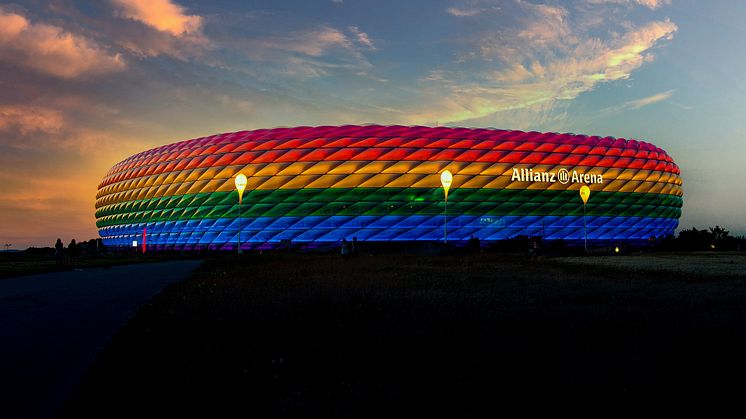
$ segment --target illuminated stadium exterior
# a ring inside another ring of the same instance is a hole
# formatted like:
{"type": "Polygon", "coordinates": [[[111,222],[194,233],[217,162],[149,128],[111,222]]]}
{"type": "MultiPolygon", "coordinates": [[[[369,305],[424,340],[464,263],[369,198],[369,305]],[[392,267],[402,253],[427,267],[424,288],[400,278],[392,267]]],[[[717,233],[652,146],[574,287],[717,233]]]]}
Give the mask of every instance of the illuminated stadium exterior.
{"type": "Polygon", "coordinates": [[[281,128],[227,133],[175,143],[139,153],[115,165],[100,183],[96,203],[97,226],[106,245],[129,246],[147,231],[148,249],[236,249],[240,227],[242,248],[268,248],[285,240],[320,244],[355,238],[362,241],[432,241],[443,240],[444,194],[439,175],[446,169],[454,174],[448,196],[448,241],[461,241],[473,236],[490,241],[522,236],[542,236],[546,239],[583,240],[583,206],[577,190],[584,184],[592,190],[587,205],[587,236],[590,243],[641,241],[674,233],[681,213],[682,189],[679,169],[666,152],[646,142],[581,135],[464,128],[385,126],[370,125],[281,128]],[[234,177],[241,172],[248,177],[240,219],[234,177]]]}

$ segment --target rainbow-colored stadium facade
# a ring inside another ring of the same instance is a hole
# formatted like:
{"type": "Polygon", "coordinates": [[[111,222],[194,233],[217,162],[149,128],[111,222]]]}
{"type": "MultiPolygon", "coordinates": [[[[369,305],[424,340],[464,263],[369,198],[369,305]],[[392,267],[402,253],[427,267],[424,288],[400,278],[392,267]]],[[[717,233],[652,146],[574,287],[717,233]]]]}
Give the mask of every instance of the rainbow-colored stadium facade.
{"type": "Polygon", "coordinates": [[[448,240],[461,241],[473,236],[486,240],[498,240],[524,235],[579,242],[584,237],[583,206],[577,190],[585,183],[592,191],[586,208],[587,236],[590,242],[641,241],[674,233],[681,213],[682,191],[679,168],[664,150],[642,141],[580,135],[483,129],[365,125],[280,128],[227,133],[175,143],[139,153],[115,165],[100,183],[96,203],[97,226],[106,245],[129,246],[146,230],[149,249],[236,249],[240,228],[242,248],[271,247],[282,241],[328,243],[356,237],[363,241],[386,241],[443,240],[444,196],[439,174],[448,168],[454,175],[448,198],[448,240]],[[240,172],[248,177],[240,218],[234,178],[240,172]]]}

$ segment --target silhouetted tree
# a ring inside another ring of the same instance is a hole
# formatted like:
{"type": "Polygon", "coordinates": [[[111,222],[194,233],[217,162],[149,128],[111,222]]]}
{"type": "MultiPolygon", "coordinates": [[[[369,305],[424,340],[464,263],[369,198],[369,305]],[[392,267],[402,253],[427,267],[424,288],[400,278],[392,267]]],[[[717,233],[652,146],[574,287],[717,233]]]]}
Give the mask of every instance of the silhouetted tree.
{"type": "Polygon", "coordinates": [[[729,231],[725,230],[726,229],[719,227],[721,226],[717,226],[715,227],[710,227],[709,230],[713,237],[714,241],[722,240],[726,239],[729,235],[729,231]]]}
{"type": "Polygon", "coordinates": [[[89,239],[87,243],[87,253],[90,255],[94,255],[98,254],[97,247],[97,240],[95,239],[89,239]]]}
{"type": "Polygon", "coordinates": [[[675,246],[677,250],[736,250],[738,240],[734,237],[730,236],[730,232],[719,226],[715,226],[700,230],[694,228],[683,230],[679,233],[675,246]]]}

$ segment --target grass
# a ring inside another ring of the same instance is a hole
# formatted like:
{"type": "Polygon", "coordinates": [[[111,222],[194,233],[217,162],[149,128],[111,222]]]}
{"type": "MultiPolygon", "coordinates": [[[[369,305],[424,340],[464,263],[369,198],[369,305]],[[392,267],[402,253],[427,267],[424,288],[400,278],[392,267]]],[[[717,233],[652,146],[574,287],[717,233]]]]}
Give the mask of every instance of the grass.
{"type": "Polygon", "coordinates": [[[228,416],[239,410],[243,416],[337,416],[378,417],[391,414],[468,416],[488,409],[497,411],[522,399],[561,395],[588,402],[600,396],[631,400],[653,396],[701,394],[723,390],[746,372],[746,289],[743,276],[693,280],[679,272],[637,271],[560,263],[529,262],[509,256],[489,255],[432,256],[388,254],[344,259],[336,255],[269,255],[211,259],[189,279],[167,289],[141,310],[116,336],[62,412],[60,417],[171,417],[179,415],[228,416]]]}
{"type": "Polygon", "coordinates": [[[637,272],[660,275],[672,275],[681,278],[708,280],[715,278],[746,278],[746,253],[738,252],[692,252],[686,253],[680,252],[678,253],[661,253],[641,254],[628,257],[605,256],[595,257],[567,257],[555,258],[554,261],[578,266],[582,269],[592,268],[621,270],[633,274],[637,272]]]}

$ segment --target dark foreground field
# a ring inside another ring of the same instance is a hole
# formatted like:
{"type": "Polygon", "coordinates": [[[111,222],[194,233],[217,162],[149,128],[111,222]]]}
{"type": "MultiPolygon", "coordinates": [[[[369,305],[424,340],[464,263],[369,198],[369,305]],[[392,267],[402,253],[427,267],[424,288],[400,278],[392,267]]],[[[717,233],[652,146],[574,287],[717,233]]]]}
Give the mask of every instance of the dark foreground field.
{"type": "Polygon", "coordinates": [[[54,272],[60,272],[101,267],[107,267],[140,263],[162,262],[194,258],[189,255],[159,255],[150,253],[146,255],[129,253],[125,254],[114,254],[83,256],[77,258],[71,263],[68,256],[65,257],[62,264],[58,265],[55,259],[53,249],[45,252],[36,252],[32,253],[24,252],[0,252],[0,280],[7,278],[54,272]]]}
{"type": "MultiPolygon", "coordinates": [[[[746,278],[743,273],[718,277],[592,266],[525,261],[520,258],[486,255],[445,257],[394,255],[358,256],[343,260],[339,256],[249,255],[244,260],[224,259],[211,260],[191,279],[168,288],[121,330],[62,413],[64,417],[171,417],[187,415],[259,417],[287,415],[377,417],[393,414],[447,414],[458,417],[530,401],[523,406],[531,410],[557,397],[581,405],[612,398],[622,404],[642,399],[691,401],[711,397],[725,400],[743,390],[746,377],[746,278]]],[[[737,264],[743,263],[743,256],[734,255],[737,264]]]]}

